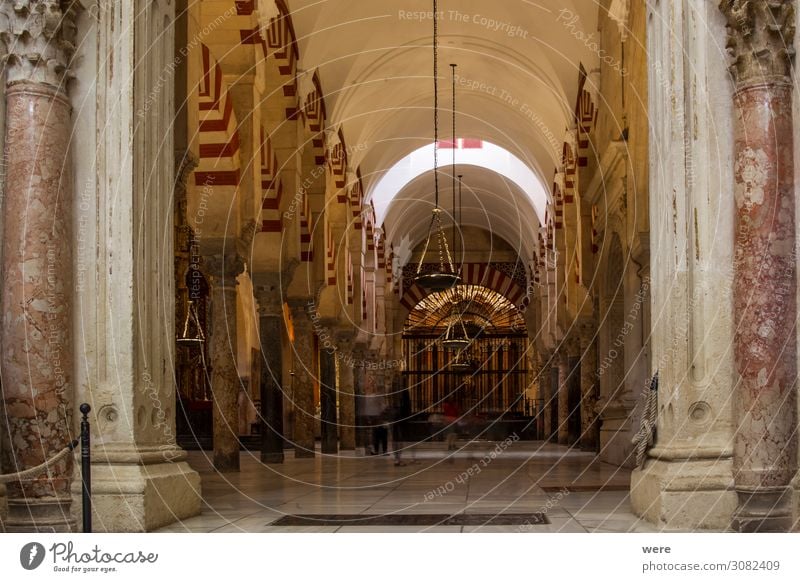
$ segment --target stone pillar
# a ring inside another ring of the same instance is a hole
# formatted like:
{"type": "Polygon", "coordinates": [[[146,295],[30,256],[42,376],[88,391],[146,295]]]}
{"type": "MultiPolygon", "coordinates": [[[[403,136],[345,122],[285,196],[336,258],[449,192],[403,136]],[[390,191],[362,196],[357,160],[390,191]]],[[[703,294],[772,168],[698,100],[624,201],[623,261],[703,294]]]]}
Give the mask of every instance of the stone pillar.
{"type": "Polygon", "coordinates": [[[369,442],[369,438],[364,409],[365,397],[365,361],[366,353],[365,348],[363,343],[355,343],[353,350],[353,390],[355,405],[355,437],[356,455],[365,455],[369,442]]]}
{"type": "Polygon", "coordinates": [[[336,351],[334,347],[327,347],[320,350],[320,402],[321,424],[321,450],[323,454],[338,454],[337,391],[336,370],[336,351]]]}
{"type": "MultiPolygon", "coordinates": [[[[656,442],[642,468],[634,470],[631,477],[631,505],[634,512],[662,527],[688,530],[729,528],[737,500],[733,485],[732,445],[734,432],[732,401],[734,370],[731,348],[734,333],[732,293],[733,243],[735,204],[730,194],[732,169],[732,92],[725,54],[718,50],[725,33],[724,17],[701,2],[650,3],[651,17],[647,18],[648,107],[651,124],[649,187],[650,248],[658,249],[650,269],[651,332],[650,336],[651,374],[658,372],[659,380],[656,442]]],[[[604,354],[601,350],[599,366],[602,370],[604,354]]]]}
{"type": "Polygon", "coordinates": [[[595,407],[598,399],[597,368],[597,356],[594,341],[596,333],[596,327],[594,323],[582,323],[579,329],[579,335],[581,359],[580,365],[581,403],[581,431],[580,446],[582,450],[596,451],[599,443],[599,435],[597,431],[597,418],[595,407]]]}
{"type": "Polygon", "coordinates": [[[725,0],[719,4],[728,21],[728,45],[734,60],[730,70],[735,81],[734,108],[734,163],[733,192],[736,203],[734,279],[734,359],[739,378],[735,391],[736,434],[734,446],[734,479],[738,502],[732,526],[739,531],[787,531],[791,523],[791,480],[797,468],[797,419],[796,396],[797,371],[795,217],[791,57],[788,48],[793,46],[794,26],[794,2],[741,1],[725,0]]]}
{"type": "Polygon", "coordinates": [[[557,388],[558,418],[557,435],[558,444],[568,445],[568,411],[569,365],[568,350],[566,345],[563,341],[557,352],[558,380],[557,388]]]}
{"type": "Polygon", "coordinates": [[[341,450],[354,450],[356,446],[356,416],[355,393],[355,379],[354,368],[358,363],[353,354],[352,330],[340,331],[337,336],[338,356],[337,362],[339,383],[337,387],[338,391],[339,407],[339,446],[341,450]]]}
{"type": "MultiPolygon", "coordinates": [[[[0,41],[6,45],[6,123],[5,145],[6,167],[2,263],[2,323],[1,327],[3,395],[8,433],[3,472],[15,472],[38,465],[62,450],[74,437],[72,419],[73,382],[72,309],[72,171],[68,153],[71,130],[71,108],[66,92],[66,80],[74,49],[74,14],[71,8],[62,13],[58,4],[46,7],[44,2],[28,2],[20,7],[4,1],[0,5],[0,41]],[[36,13],[39,8],[48,9],[47,18],[36,13]]],[[[5,526],[7,531],[71,531],[75,523],[70,519],[72,462],[70,455],[45,473],[8,485],[8,516],[5,526]]]]}
{"type": "Polygon", "coordinates": [[[211,303],[211,311],[209,341],[209,354],[211,370],[211,388],[213,396],[213,419],[214,467],[218,472],[234,472],[239,471],[240,442],[238,436],[238,421],[239,411],[238,402],[239,380],[236,363],[237,329],[236,321],[237,277],[244,269],[244,262],[237,253],[211,255],[203,257],[203,269],[209,278],[211,303]]]}
{"type": "MultiPolygon", "coordinates": [[[[259,333],[262,362],[260,383],[261,399],[261,461],[267,463],[282,463],[284,459],[283,390],[282,346],[283,328],[282,296],[279,285],[265,285],[257,284],[255,291],[259,307],[259,333]]],[[[260,277],[254,274],[254,281],[260,282],[260,277]]]]}
{"type": "Polygon", "coordinates": [[[294,355],[294,392],[293,396],[294,416],[294,433],[293,437],[295,452],[295,458],[313,458],[315,454],[315,418],[314,383],[317,373],[314,364],[313,352],[314,348],[312,322],[310,318],[309,309],[313,308],[313,301],[309,298],[291,298],[288,302],[291,312],[294,335],[294,342],[292,348],[294,355]]]}
{"type": "Polygon", "coordinates": [[[553,398],[553,368],[554,360],[553,356],[543,357],[544,363],[541,368],[540,377],[540,392],[542,400],[542,412],[543,418],[542,422],[543,428],[543,440],[550,441],[554,430],[552,419],[552,408],[556,402],[553,398]]]}

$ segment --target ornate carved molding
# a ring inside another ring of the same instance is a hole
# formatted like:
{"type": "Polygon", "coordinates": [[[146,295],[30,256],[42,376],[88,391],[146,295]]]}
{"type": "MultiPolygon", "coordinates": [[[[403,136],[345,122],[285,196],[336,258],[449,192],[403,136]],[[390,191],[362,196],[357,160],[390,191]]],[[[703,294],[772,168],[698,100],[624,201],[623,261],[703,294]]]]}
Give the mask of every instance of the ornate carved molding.
{"type": "Polygon", "coordinates": [[[727,44],[728,51],[733,59],[730,69],[738,88],[769,82],[791,82],[792,57],[794,56],[795,11],[794,0],[722,0],[719,6],[727,20],[728,39],[727,44]]]}
{"type": "Polygon", "coordinates": [[[8,84],[24,81],[47,84],[57,88],[62,93],[66,92],[66,82],[69,77],[69,68],[75,52],[76,27],[75,22],[76,10],[81,6],[75,2],[59,0],[0,0],[0,43],[5,47],[0,52],[5,54],[0,60],[6,70],[8,84]]]}

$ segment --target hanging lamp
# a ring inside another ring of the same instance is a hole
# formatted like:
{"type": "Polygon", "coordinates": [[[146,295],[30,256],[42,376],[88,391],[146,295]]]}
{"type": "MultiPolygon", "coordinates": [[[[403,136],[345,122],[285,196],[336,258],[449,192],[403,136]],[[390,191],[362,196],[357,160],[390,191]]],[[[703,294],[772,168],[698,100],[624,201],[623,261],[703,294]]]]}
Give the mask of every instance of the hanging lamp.
{"type": "Polygon", "coordinates": [[[451,288],[459,282],[460,278],[455,269],[447,238],[443,229],[439,204],[438,148],[439,144],[438,89],[438,0],[433,0],[433,67],[434,89],[434,185],[435,203],[424,247],[416,271],[415,281],[418,285],[431,292],[443,291],[451,288]],[[425,260],[429,251],[438,251],[438,263],[432,263],[436,268],[431,271],[424,270],[425,260]]]}
{"type": "Polygon", "coordinates": [[[188,300],[186,315],[181,334],[176,340],[178,344],[187,346],[201,344],[205,342],[205,336],[201,326],[197,312],[194,306],[194,301],[188,300]]]}
{"type": "MultiPolygon", "coordinates": [[[[444,348],[453,351],[460,351],[469,346],[471,342],[468,335],[460,314],[455,313],[448,325],[442,344],[444,348]]],[[[453,311],[455,312],[457,308],[456,304],[453,311]]]]}

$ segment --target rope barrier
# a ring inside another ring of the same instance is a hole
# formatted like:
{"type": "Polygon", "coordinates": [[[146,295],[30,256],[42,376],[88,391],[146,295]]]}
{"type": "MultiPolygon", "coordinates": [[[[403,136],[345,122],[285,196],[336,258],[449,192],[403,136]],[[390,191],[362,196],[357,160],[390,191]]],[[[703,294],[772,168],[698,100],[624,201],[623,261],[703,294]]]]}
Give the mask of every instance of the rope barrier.
{"type": "Polygon", "coordinates": [[[653,446],[655,438],[657,421],[658,389],[658,372],[657,372],[643,391],[642,398],[644,402],[644,408],[641,419],[639,431],[635,435],[632,440],[636,451],[636,467],[641,469],[644,464],[647,451],[653,446]]]}
{"type": "Polygon", "coordinates": [[[19,481],[38,474],[45,471],[52,465],[56,464],[70,454],[78,445],[79,441],[76,439],[68,445],[53,457],[39,465],[19,472],[7,474],[0,474],[0,483],[5,483],[19,481]]]}

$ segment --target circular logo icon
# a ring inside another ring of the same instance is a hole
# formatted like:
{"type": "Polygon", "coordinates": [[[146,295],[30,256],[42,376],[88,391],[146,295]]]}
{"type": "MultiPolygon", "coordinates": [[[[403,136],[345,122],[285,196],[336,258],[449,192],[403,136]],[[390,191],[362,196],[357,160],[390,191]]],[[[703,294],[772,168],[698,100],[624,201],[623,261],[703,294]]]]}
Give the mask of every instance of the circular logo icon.
{"type": "Polygon", "coordinates": [[[27,570],[33,570],[39,567],[42,563],[46,554],[44,546],[42,544],[35,542],[31,542],[24,545],[20,552],[20,562],[23,568],[27,570]]]}

